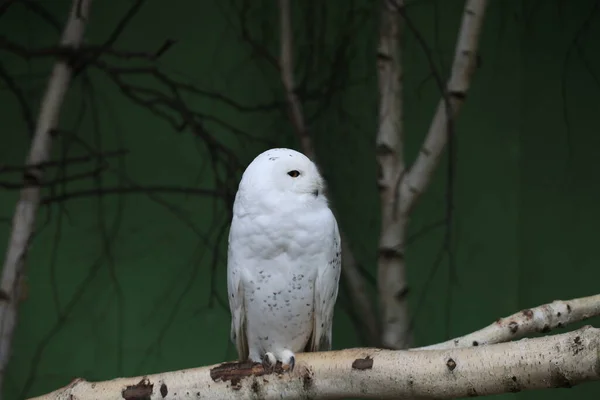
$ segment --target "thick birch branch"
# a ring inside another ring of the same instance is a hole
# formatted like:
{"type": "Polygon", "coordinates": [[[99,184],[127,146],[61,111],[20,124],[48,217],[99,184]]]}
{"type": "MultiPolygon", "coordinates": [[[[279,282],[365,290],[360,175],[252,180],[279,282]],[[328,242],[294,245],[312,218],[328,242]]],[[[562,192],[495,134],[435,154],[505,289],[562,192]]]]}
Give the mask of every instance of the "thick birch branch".
{"type": "Polygon", "coordinates": [[[446,98],[440,100],[435,114],[423,145],[415,162],[402,180],[398,205],[399,211],[405,214],[411,210],[420,196],[429,184],[434,171],[437,166],[443,150],[447,142],[448,117],[455,119],[464,103],[476,66],[479,37],[488,0],[467,0],[465,7],[456,47],[451,73],[446,90],[446,98]],[[450,110],[445,109],[448,102],[450,110]]]}
{"type": "Polygon", "coordinates": [[[569,333],[486,346],[444,350],[410,351],[397,351],[363,348],[329,352],[298,354],[294,372],[266,374],[261,364],[241,366],[235,363],[226,363],[214,366],[94,383],[77,380],[61,389],[33,400],[46,400],[171,399],[188,399],[209,398],[214,400],[227,399],[323,399],[348,397],[389,399],[416,398],[447,399],[488,395],[535,389],[569,387],[588,381],[600,381],[600,329],[585,327],[569,333]]]}
{"type": "MultiPolygon", "coordinates": [[[[10,350],[13,333],[17,322],[17,308],[21,292],[25,271],[25,262],[29,245],[35,228],[35,221],[40,199],[40,188],[43,172],[41,168],[32,167],[26,169],[24,173],[25,187],[21,190],[12,221],[12,228],[3,269],[0,294],[0,387],[10,355],[10,350]]],[[[65,59],[56,63],[52,71],[39,113],[38,119],[26,165],[41,165],[49,160],[53,134],[56,130],[64,98],[68,89],[72,74],[72,68],[65,59]]],[[[92,0],[74,0],[67,22],[60,41],[60,46],[78,48],[82,42],[92,0]]]]}
{"type": "Polygon", "coordinates": [[[444,342],[419,348],[414,350],[437,350],[499,343],[514,340],[535,332],[547,333],[553,329],[562,327],[566,325],[600,315],[600,294],[581,298],[563,301],[559,300],[530,309],[526,309],[507,317],[499,319],[485,328],[464,336],[444,342]]]}
{"type": "MultiPolygon", "coordinates": [[[[299,139],[302,152],[315,162],[316,155],[311,137],[306,127],[301,103],[295,92],[293,45],[293,35],[292,30],[290,0],[279,0],[280,12],[280,32],[281,38],[280,63],[281,77],[292,123],[295,132],[299,139]]],[[[352,305],[358,312],[363,322],[363,326],[369,345],[375,345],[379,343],[379,335],[378,324],[374,308],[367,291],[365,281],[357,267],[355,258],[352,253],[344,234],[340,229],[342,248],[342,272],[349,289],[352,305]]]]}
{"type": "MultiPolygon", "coordinates": [[[[465,99],[476,64],[477,49],[487,0],[467,0],[457,41],[453,64],[445,95],[440,101],[423,145],[415,162],[407,172],[399,157],[394,168],[393,160],[394,148],[388,144],[384,147],[378,145],[380,167],[387,186],[383,185],[382,198],[383,218],[379,249],[379,271],[378,276],[383,313],[383,342],[386,347],[395,348],[406,348],[410,343],[409,319],[406,295],[407,290],[404,255],[407,227],[410,213],[414,205],[429,183],[447,141],[449,118],[455,119],[465,99]],[[390,181],[395,178],[398,183],[391,186],[390,181]]],[[[395,61],[399,56],[394,55],[398,45],[393,42],[392,34],[400,30],[394,28],[397,20],[392,3],[384,1],[380,49],[391,49],[387,59],[380,56],[380,91],[382,104],[390,103],[399,96],[401,85],[397,85],[396,95],[392,96],[386,88],[394,84],[393,76],[401,77],[400,63],[395,61]],[[381,60],[386,61],[387,69],[381,67],[381,60]]],[[[401,116],[394,116],[388,112],[380,115],[380,127],[378,142],[383,138],[391,138],[392,134],[386,132],[394,126],[393,121],[401,121],[401,116]],[[388,122],[384,124],[386,117],[388,122]]],[[[398,134],[398,145],[401,150],[401,130],[397,127],[398,134]]]]}

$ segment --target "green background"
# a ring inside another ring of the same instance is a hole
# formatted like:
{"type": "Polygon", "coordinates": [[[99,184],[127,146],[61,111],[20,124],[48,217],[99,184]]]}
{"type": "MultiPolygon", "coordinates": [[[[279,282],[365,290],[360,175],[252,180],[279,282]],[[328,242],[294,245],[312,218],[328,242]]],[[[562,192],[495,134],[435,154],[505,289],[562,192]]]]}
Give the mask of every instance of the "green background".
{"type": "MultiPolygon", "coordinates": [[[[243,39],[240,10],[246,7],[245,28],[262,49],[278,57],[278,10],[274,1],[149,0],[118,38],[115,48],[154,52],[168,38],[177,41],[155,65],[170,76],[195,85],[206,93],[183,95],[183,101],[202,116],[203,131],[178,130],[124,96],[108,75],[92,66],[73,81],[61,118],[60,131],[53,148],[53,159],[128,148],[126,157],[106,159],[108,166],[99,176],[43,189],[44,198],[100,188],[135,188],[135,193],[88,196],[51,202],[39,209],[38,228],[28,259],[28,295],[20,309],[12,356],[3,390],[6,399],[20,399],[57,389],[76,377],[100,380],[208,365],[236,357],[229,340],[229,312],[224,308],[226,243],[231,198],[244,167],[257,153],[275,145],[299,148],[280,102],[284,100],[278,71],[243,39]],[[228,198],[140,190],[154,185],[227,190],[228,198]],[[214,154],[202,136],[209,135],[231,150],[232,160],[214,154]],[[276,107],[244,110],[207,95],[218,93],[246,107],[275,103],[276,107]]],[[[599,293],[597,225],[600,220],[597,155],[600,149],[600,57],[596,42],[600,34],[597,1],[538,1],[490,0],[480,43],[480,64],[455,129],[454,219],[451,252],[444,246],[447,169],[446,155],[411,219],[411,234],[438,223],[411,242],[407,255],[410,305],[415,318],[415,345],[429,344],[476,330],[505,315],[557,299],[567,299],[599,293]],[[444,262],[434,267],[439,253],[444,262]]],[[[320,167],[329,182],[331,200],[362,268],[375,276],[379,213],[376,173],[377,82],[376,78],[377,8],[372,1],[325,2],[295,2],[297,72],[320,167]],[[333,76],[339,89],[327,90],[333,76]]],[[[406,157],[411,162],[427,130],[440,95],[423,49],[409,30],[404,37],[406,157]]],[[[445,77],[452,59],[464,1],[414,0],[406,10],[445,77]]],[[[16,98],[0,79],[0,164],[23,164],[31,137],[16,98]]],[[[59,32],[21,4],[15,4],[0,19],[0,35],[33,49],[57,45],[59,32]]],[[[35,117],[53,58],[21,58],[0,49],[0,65],[15,77],[35,117]]],[[[94,0],[85,43],[103,44],[133,1],[94,0]]],[[[347,292],[342,293],[337,304],[334,329],[334,349],[362,345],[348,312],[347,292]]],[[[504,395],[524,399],[596,399],[600,394],[598,382],[573,388],[504,395]]],[[[4,251],[18,190],[0,191],[0,249],[4,251]]],[[[63,27],[70,2],[64,0],[40,1],[63,27]]],[[[96,162],[50,170],[49,180],[95,169],[96,162]]],[[[130,82],[170,93],[153,78],[133,76],[130,82]]],[[[143,61],[101,57],[114,65],[151,65],[143,61]]],[[[0,182],[19,182],[19,175],[0,174],[0,182]]],[[[599,318],[586,322],[600,327],[599,318]]]]}

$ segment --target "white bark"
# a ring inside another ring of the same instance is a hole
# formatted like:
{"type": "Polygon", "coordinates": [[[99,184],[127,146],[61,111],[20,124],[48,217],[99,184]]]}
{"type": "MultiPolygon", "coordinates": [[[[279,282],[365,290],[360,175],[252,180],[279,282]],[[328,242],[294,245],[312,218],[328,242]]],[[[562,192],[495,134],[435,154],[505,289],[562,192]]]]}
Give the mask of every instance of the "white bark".
{"type": "MultiPolygon", "coordinates": [[[[11,341],[17,321],[17,308],[25,275],[25,262],[29,245],[35,228],[35,221],[40,199],[40,188],[35,184],[42,181],[43,171],[38,168],[29,168],[25,174],[25,182],[28,186],[21,190],[13,218],[11,232],[2,274],[0,308],[0,391],[5,372],[10,356],[11,341]]],[[[36,165],[47,161],[50,156],[53,130],[57,127],[61,107],[70,82],[72,71],[67,62],[61,60],[56,62],[51,74],[48,85],[41,104],[36,128],[29,153],[25,165],[36,165]]],[[[67,22],[60,41],[61,46],[79,47],[83,39],[84,30],[90,10],[91,0],[74,0],[67,22]]]]}
{"type": "Polygon", "coordinates": [[[444,342],[419,348],[414,350],[436,350],[494,344],[514,340],[536,332],[548,332],[553,329],[562,327],[566,325],[600,315],[600,294],[587,297],[563,301],[559,300],[533,308],[524,310],[504,318],[499,319],[490,325],[480,330],[458,338],[444,342]]]}
{"type": "Polygon", "coordinates": [[[445,350],[401,351],[362,348],[330,352],[298,354],[294,372],[266,375],[260,364],[246,370],[246,376],[232,371],[231,365],[222,365],[92,383],[77,379],[65,387],[33,400],[76,400],[141,399],[188,399],[209,398],[214,400],[227,399],[324,399],[349,397],[389,399],[422,398],[450,399],[471,396],[479,396],[546,388],[570,387],[583,382],[600,380],[600,329],[586,327],[569,333],[546,337],[485,346],[445,350]],[[222,374],[226,369],[230,375],[222,374]]]}
{"type": "Polygon", "coordinates": [[[451,109],[449,114],[446,109],[445,99],[441,99],[418,157],[402,181],[400,189],[400,200],[398,204],[399,212],[408,213],[429,184],[442,152],[447,142],[447,135],[448,113],[454,121],[465,100],[475,69],[479,38],[483,22],[484,15],[488,0],[468,0],[463,11],[463,17],[455,50],[455,54],[446,93],[451,109]]]}
{"type": "Polygon", "coordinates": [[[411,341],[409,327],[410,319],[407,298],[407,285],[405,272],[404,245],[407,223],[407,215],[395,213],[397,183],[404,172],[403,147],[402,75],[400,44],[401,27],[400,16],[397,7],[403,7],[403,1],[382,0],[380,27],[380,39],[377,60],[380,101],[379,106],[379,126],[376,141],[377,159],[379,171],[378,182],[381,205],[381,227],[378,254],[378,288],[382,319],[382,343],[385,347],[399,349],[409,347],[411,341]]]}
{"type": "Polygon", "coordinates": [[[407,289],[404,256],[404,246],[410,213],[419,197],[429,184],[447,140],[448,115],[454,120],[464,102],[476,64],[477,49],[487,0],[468,0],[465,6],[450,77],[446,89],[446,98],[441,99],[420,152],[414,163],[407,172],[401,157],[402,147],[401,112],[398,98],[401,94],[401,84],[396,82],[401,78],[400,56],[398,52],[398,39],[393,37],[399,32],[393,10],[386,0],[382,20],[380,52],[388,50],[388,57],[379,57],[381,107],[378,140],[378,157],[381,173],[380,186],[382,190],[382,229],[379,248],[379,271],[378,275],[383,313],[383,345],[392,348],[406,348],[410,342],[408,306],[406,297],[407,289]],[[446,102],[450,103],[450,110],[446,110],[446,102]],[[382,67],[382,60],[387,61],[382,67]]]}
{"type": "MultiPolygon", "coordinates": [[[[293,35],[292,31],[290,0],[279,0],[280,14],[280,61],[281,77],[289,110],[290,118],[295,131],[300,141],[300,145],[303,153],[312,160],[316,161],[316,155],[310,135],[306,127],[301,103],[295,92],[293,45],[293,35]]],[[[363,325],[369,343],[373,345],[379,343],[378,325],[374,308],[368,294],[364,279],[361,275],[344,233],[340,230],[342,246],[342,272],[349,289],[349,294],[353,306],[364,321],[363,325]]]]}

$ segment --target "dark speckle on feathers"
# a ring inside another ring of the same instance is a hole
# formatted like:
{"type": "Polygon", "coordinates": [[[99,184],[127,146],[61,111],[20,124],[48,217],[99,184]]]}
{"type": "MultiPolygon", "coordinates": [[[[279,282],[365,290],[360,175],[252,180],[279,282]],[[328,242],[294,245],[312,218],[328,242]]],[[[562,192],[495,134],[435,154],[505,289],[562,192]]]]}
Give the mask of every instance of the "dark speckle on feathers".
{"type": "MultiPolygon", "coordinates": [[[[279,348],[284,343],[289,343],[289,350],[296,352],[308,337],[312,351],[327,350],[332,346],[329,340],[332,308],[337,290],[328,286],[329,282],[337,284],[333,279],[339,279],[341,253],[339,237],[330,237],[340,235],[336,224],[320,226],[314,229],[307,223],[313,220],[307,217],[306,229],[295,236],[293,229],[288,229],[283,233],[258,217],[255,219],[249,218],[247,225],[239,225],[248,228],[247,236],[242,237],[249,243],[248,248],[264,250],[266,262],[261,262],[260,254],[246,266],[244,261],[236,267],[248,270],[243,281],[246,289],[245,293],[235,295],[236,300],[244,299],[244,306],[251,306],[251,310],[243,310],[242,316],[254,318],[259,322],[253,324],[251,329],[246,326],[238,326],[238,341],[242,331],[246,333],[247,341],[245,351],[251,353],[252,358],[261,358],[269,348],[279,348]],[[282,272],[276,265],[279,261],[283,263],[290,262],[297,267],[282,272]],[[251,240],[258,231],[263,232],[266,240],[251,240]],[[281,261],[271,258],[283,254],[281,261]],[[323,275],[327,281],[315,281],[323,275]],[[309,249],[306,253],[302,254],[302,249],[309,249]],[[323,240],[314,241],[315,236],[323,240]],[[315,273],[315,268],[319,271],[320,276],[315,273]],[[325,308],[321,307],[321,303],[326,304],[325,308]],[[315,295],[315,290],[321,291],[315,295]],[[318,317],[313,316],[318,312],[318,317]]],[[[263,165],[266,170],[281,165],[286,171],[298,169],[303,172],[302,164],[295,164],[296,160],[282,160],[278,163],[273,162],[286,155],[275,151],[268,153],[263,165]]],[[[300,155],[291,153],[288,157],[301,159],[300,155]]],[[[319,190],[312,194],[316,196],[326,195],[319,190]]],[[[285,220],[290,225],[293,221],[293,217],[285,220]]],[[[242,273],[238,269],[236,280],[242,273]]],[[[309,201],[313,200],[309,197],[303,197],[309,201]]],[[[323,201],[316,205],[327,203],[323,201]]]]}

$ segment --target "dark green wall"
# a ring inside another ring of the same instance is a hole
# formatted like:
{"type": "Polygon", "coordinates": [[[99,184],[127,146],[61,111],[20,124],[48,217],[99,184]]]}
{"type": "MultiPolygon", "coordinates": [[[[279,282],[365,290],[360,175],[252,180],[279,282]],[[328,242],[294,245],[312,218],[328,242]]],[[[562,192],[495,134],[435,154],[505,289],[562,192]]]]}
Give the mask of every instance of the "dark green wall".
{"type": "MultiPolygon", "coordinates": [[[[416,345],[424,345],[469,332],[525,307],[598,293],[600,274],[595,248],[600,192],[595,178],[598,172],[600,89],[600,60],[594,38],[600,37],[600,25],[594,1],[490,1],[480,48],[481,64],[456,127],[454,192],[453,263],[448,263],[448,252],[433,274],[434,262],[444,243],[444,227],[430,231],[410,244],[408,257],[411,306],[416,316],[416,345]]],[[[28,261],[29,295],[21,307],[11,363],[4,389],[6,399],[19,399],[53,390],[78,377],[97,380],[207,365],[236,357],[229,341],[229,314],[211,294],[211,281],[224,299],[226,240],[217,240],[228,219],[229,204],[211,197],[163,193],[133,193],[57,201],[40,209],[38,229],[28,261]]],[[[345,90],[305,105],[309,114],[324,110],[310,121],[320,164],[330,183],[332,200],[361,264],[373,274],[379,225],[374,150],[377,110],[377,93],[375,69],[376,15],[368,1],[354,1],[358,11],[352,25],[345,20],[351,2],[316,6],[314,21],[327,29],[309,79],[309,90],[322,89],[335,64],[345,90]],[[347,44],[346,62],[333,64],[339,43],[347,44]]],[[[61,120],[61,132],[54,146],[53,159],[87,154],[83,142],[97,151],[130,150],[126,158],[113,158],[99,180],[89,179],[44,190],[46,197],[96,188],[165,185],[200,188],[215,186],[209,153],[201,138],[187,130],[181,132],[124,97],[105,74],[92,68],[73,83],[61,120]]],[[[162,70],[207,91],[220,93],[246,106],[283,100],[277,72],[240,39],[240,25],[231,2],[178,0],[168,2],[149,0],[119,39],[117,48],[153,51],[168,37],[178,42],[158,61],[162,70]]],[[[247,138],[211,120],[204,121],[207,130],[236,154],[242,167],[267,146],[297,146],[282,110],[244,112],[202,95],[185,95],[184,100],[195,110],[268,142],[247,138]]],[[[411,161],[430,123],[439,94],[421,47],[408,32],[405,51],[407,157],[411,161]]],[[[408,12],[433,53],[440,70],[446,74],[452,58],[463,1],[414,1],[408,12]]],[[[23,164],[30,138],[17,101],[0,81],[0,164],[23,164]]],[[[34,48],[57,43],[57,31],[17,4],[0,19],[0,34],[34,48]]],[[[36,58],[26,61],[0,50],[0,64],[16,76],[35,115],[52,60],[36,58]]],[[[414,233],[445,218],[447,163],[445,157],[432,185],[413,214],[410,231],[414,233]]],[[[277,56],[277,11],[271,1],[255,2],[248,13],[248,26],[255,38],[277,56]]],[[[101,44],[132,2],[95,0],[86,42],[101,44]]],[[[596,383],[574,388],[504,396],[533,399],[597,399],[600,386],[596,383]]],[[[334,333],[335,349],[360,345],[341,298],[337,306],[334,333]]],[[[0,249],[4,250],[17,191],[0,191],[0,249]]],[[[62,25],[70,2],[63,0],[42,2],[62,25]]],[[[242,170],[228,171],[221,164],[220,175],[233,189],[242,170]]],[[[309,40],[297,38],[299,64],[305,63],[309,40]]],[[[149,77],[134,82],[169,92],[149,77]]],[[[94,169],[95,163],[67,169],[68,174],[94,169]]],[[[0,174],[0,181],[18,182],[18,175],[0,174]]],[[[60,168],[48,176],[60,177],[60,168]]]]}

